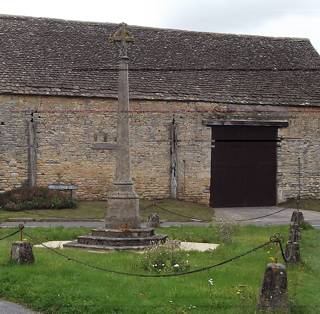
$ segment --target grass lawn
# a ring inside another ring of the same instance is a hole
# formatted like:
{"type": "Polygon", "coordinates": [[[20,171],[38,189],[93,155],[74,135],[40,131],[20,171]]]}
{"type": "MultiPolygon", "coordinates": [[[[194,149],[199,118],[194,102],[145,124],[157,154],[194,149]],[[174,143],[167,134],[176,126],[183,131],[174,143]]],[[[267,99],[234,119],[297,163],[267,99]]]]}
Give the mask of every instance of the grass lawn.
{"type": "MultiPolygon", "coordinates": [[[[311,210],[320,212],[320,200],[318,199],[304,199],[300,201],[300,209],[311,210]]],[[[295,199],[291,199],[278,205],[281,206],[291,208],[297,208],[297,202],[295,199]]]]}
{"type": "MultiPolygon", "coordinates": [[[[36,264],[26,266],[14,265],[9,262],[10,243],[15,239],[0,240],[0,297],[21,303],[44,313],[190,313],[255,313],[258,294],[266,264],[274,256],[282,262],[279,251],[275,246],[257,251],[236,261],[210,271],[172,278],[140,278],[123,276],[97,271],[64,259],[45,249],[34,248],[36,264]],[[207,281],[213,278],[213,286],[207,281]]],[[[292,313],[319,313],[320,299],[319,283],[320,279],[320,261],[319,230],[304,230],[301,243],[302,265],[288,268],[289,296],[292,313]]],[[[214,252],[185,252],[185,258],[190,261],[191,269],[213,264],[245,251],[268,240],[269,236],[275,232],[280,232],[286,236],[288,232],[288,226],[261,227],[245,226],[235,230],[232,244],[222,245],[214,252]]],[[[121,271],[144,273],[141,263],[141,254],[133,252],[93,253],[69,249],[62,251],[69,255],[98,266],[121,271]]],[[[158,233],[167,233],[171,238],[192,240],[202,242],[218,242],[217,233],[215,227],[171,227],[158,229],[158,233]]],[[[88,233],[89,229],[81,228],[68,229],[58,228],[34,228],[26,231],[39,239],[60,240],[72,239],[77,235],[88,233]]],[[[0,229],[0,237],[12,230],[0,229]]]]}
{"type": "MultiPolygon", "coordinates": [[[[106,202],[102,201],[79,201],[77,208],[71,209],[34,210],[22,211],[7,211],[3,209],[0,210],[0,221],[4,221],[9,218],[32,218],[36,219],[43,218],[63,218],[72,219],[76,218],[89,219],[103,219],[105,214],[106,202]]],[[[193,203],[174,200],[159,200],[159,205],[164,208],[182,215],[199,218],[205,220],[211,220],[213,215],[213,209],[207,206],[197,204],[193,203]]],[[[158,207],[154,208],[149,206],[153,203],[148,200],[140,200],[140,213],[142,220],[146,221],[148,216],[152,213],[157,212],[160,216],[161,220],[166,221],[191,221],[191,218],[183,217],[167,212],[158,207]]]]}

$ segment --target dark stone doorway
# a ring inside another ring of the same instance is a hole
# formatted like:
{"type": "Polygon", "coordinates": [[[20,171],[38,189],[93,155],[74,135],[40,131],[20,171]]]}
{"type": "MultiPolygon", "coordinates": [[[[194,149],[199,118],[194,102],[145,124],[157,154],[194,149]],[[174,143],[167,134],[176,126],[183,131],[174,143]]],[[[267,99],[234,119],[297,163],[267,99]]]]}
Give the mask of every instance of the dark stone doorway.
{"type": "Polygon", "coordinates": [[[213,142],[211,160],[211,173],[210,206],[215,207],[234,207],[257,206],[271,206],[276,205],[277,198],[276,195],[277,187],[276,182],[277,160],[277,127],[271,126],[214,126],[212,129],[212,136],[213,142]]]}

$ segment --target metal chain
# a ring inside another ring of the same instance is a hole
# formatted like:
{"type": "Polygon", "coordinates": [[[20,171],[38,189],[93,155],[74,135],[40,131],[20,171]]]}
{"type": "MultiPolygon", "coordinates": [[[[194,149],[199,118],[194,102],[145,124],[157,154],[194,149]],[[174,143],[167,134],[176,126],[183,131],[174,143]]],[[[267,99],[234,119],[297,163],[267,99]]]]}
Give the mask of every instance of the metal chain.
{"type": "MultiPolygon", "coordinates": [[[[169,210],[162,207],[156,203],[155,204],[154,206],[159,208],[162,210],[175,215],[182,217],[187,218],[200,222],[212,222],[212,220],[204,220],[190,216],[185,215],[169,210]]],[[[241,222],[254,220],[263,218],[271,216],[284,211],[288,209],[289,208],[283,208],[279,210],[265,215],[255,217],[244,219],[236,219],[235,221],[241,222]]]]}
{"type": "Polygon", "coordinates": [[[278,242],[277,238],[271,237],[269,241],[264,243],[249,250],[243,253],[223,261],[215,264],[203,267],[188,271],[178,273],[160,274],[155,275],[149,274],[143,274],[127,272],[113,270],[98,266],[87,263],[80,260],[76,258],[68,256],[68,255],[60,252],[55,249],[48,246],[43,243],[36,238],[25,232],[25,233],[31,240],[36,242],[40,242],[43,247],[64,258],[68,260],[96,270],[119,275],[123,275],[136,277],[151,278],[175,277],[193,274],[209,270],[223,265],[231,262],[245,256],[258,250],[274,242],[278,242]]]}
{"type": "Polygon", "coordinates": [[[160,209],[164,211],[175,215],[178,216],[185,218],[191,219],[195,221],[202,222],[212,222],[212,220],[204,220],[190,216],[178,213],[171,210],[165,208],[161,206],[156,203],[155,202],[154,207],[158,207],[160,209]]]}
{"type": "Polygon", "coordinates": [[[254,220],[262,218],[268,217],[281,212],[286,210],[289,208],[283,208],[279,210],[271,213],[269,214],[264,215],[250,218],[244,219],[237,219],[234,221],[238,221],[240,222],[254,220]]]}
{"type": "Polygon", "coordinates": [[[0,237],[0,241],[1,241],[8,238],[13,236],[20,232],[22,231],[20,230],[24,229],[20,227],[20,226],[19,224],[19,229],[11,233],[6,235],[1,238],[0,237]]]}
{"type": "Polygon", "coordinates": [[[271,241],[275,243],[279,244],[279,246],[281,253],[282,257],[286,264],[288,261],[288,257],[287,257],[283,248],[283,243],[282,245],[283,239],[283,237],[279,234],[281,233],[276,233],[270,238],[270,242],[271,241]]]}

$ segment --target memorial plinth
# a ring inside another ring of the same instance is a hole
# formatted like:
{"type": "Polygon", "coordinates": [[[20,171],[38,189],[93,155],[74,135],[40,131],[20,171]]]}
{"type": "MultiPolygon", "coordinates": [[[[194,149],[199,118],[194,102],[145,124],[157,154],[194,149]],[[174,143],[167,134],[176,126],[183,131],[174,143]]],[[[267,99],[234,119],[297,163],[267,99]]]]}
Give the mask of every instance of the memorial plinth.
{"type": "Polygon", "coordinates": [[[64,244],[64,247],[68,247],[81,248],[93,250],[141,250],[146,248],[157,243],[162,243],[166,241],[166,235],[156,235],[153,228],[139,228],[137,229],[126,229],[122,230],[118,229],[93,229],[90,235],[80,236],[77,239],[77,241],[64,244]]]}
{"type": "Polygon", "coordinates": [[[128,67],[127,44],[133,41],[133,37],[128,32],[125,23],[120,27],[110,39],[120,47],[120,58],[118,82],[118,113],[117,136],[117,152],[115,178],[111,189],[108,194],[108,206],[105,221],[105,229],[93,229],[90,235],[83,236],[79,236],[76,241],[63,245],[66,247],[72,247],[92,249],[111,250],[142,249],[148,246],[161,242],[166,242],[167,235],[156,235],[153,228],[141,228],[140,224],[139,205],[139,197],[135,191],[131,176],[130,144],[129,123],[129,92],[128,67]]]}
{"type": "Polygon", "coordinates": [[[111,191],[109,192],[107,200],[108,202],[108,206],[106,215],[105,220],[105,224],[106,228],[117,229],[140,228],[139,207],[139,198],[136,192],[134,191],[132,183],[114,183],[111,191]]]}

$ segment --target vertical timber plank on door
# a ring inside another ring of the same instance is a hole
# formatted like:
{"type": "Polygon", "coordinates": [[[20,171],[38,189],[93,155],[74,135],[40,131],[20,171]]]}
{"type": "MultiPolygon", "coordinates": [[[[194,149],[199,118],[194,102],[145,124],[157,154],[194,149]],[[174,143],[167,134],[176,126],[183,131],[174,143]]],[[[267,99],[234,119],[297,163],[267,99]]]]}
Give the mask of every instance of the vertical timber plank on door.
{"type": "Polygon", "coordinates": [[[216,126],[212,128],[212,136],[214,143],[212,148],[211,169],[211,174],[210,205],[213,207],[233,207],[256,206],[271,206],[276,205],[276,176],[277,158],[276,154],[277,146],[277,127],[251,126],[216,126]]]}

